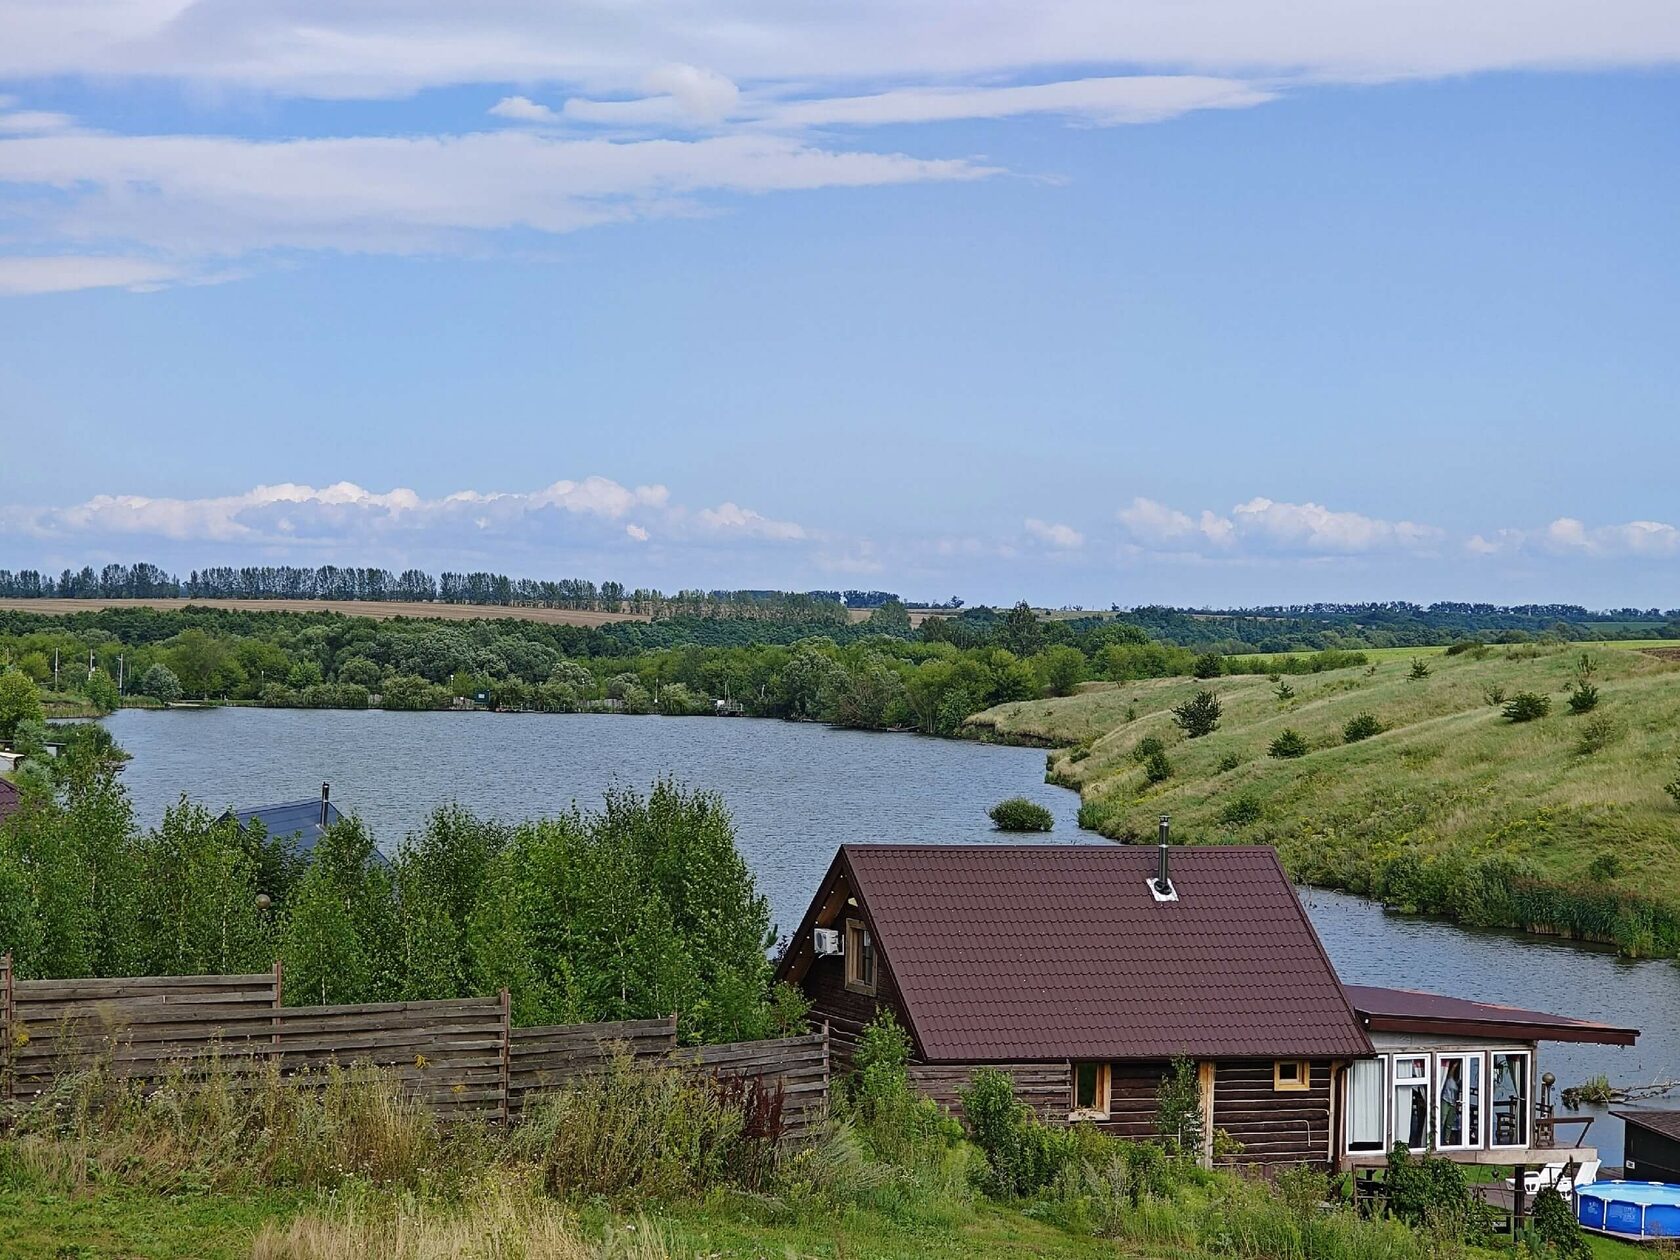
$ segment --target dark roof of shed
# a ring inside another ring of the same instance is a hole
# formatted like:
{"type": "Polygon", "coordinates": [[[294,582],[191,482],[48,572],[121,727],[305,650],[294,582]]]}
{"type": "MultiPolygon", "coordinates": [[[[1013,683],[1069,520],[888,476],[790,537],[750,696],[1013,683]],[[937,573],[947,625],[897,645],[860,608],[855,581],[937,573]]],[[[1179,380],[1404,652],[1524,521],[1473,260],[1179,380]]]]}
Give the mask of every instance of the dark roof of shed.
{"type": "Polygon", "coordinates": [[[1680,1140],[1680,1110],[1618,1110],[1610,1113],[1628,1124],[1633,1125],[1672,1139],[1680,1140]]]}
{"type": "MultiPolygon", "coordinates": [[[[300,855],[308,855],[325,832],[320,823],[322,803],[318,796],[306,800],[229,810],[242,830],[255,820],[261,822],[270,838],[291,838],[293,851],[300,855]]],[[[327,808],[329,825],[343,820],[340,811],[329,802],[327,808]]]]}
{"type": "Polygon", "coordinates": [[[1506,1037],[1516,1039],[1632,1045],[1639,1031],[1563,1016],[1411,990],[1347,985],[1347,996],[1367,1027],[1372,1031],[1429,1032],[1457,1035],[1506,1037]]]}
{"type": "Polygon", "coordinates": [[[17,811],[21,806],[21,796],[17,788],[12,783],[0,779],[0,820],[17,811]]]}
{"type": "Polygon", "coordinates": [[[1319,940],[1273,850],[1259,847],[1174,848],[1170,859],[1177,902],[1156,902],[1147,885],[1158,861],[1155,849],[1109,845],[845,845],[840,856],[871,921],[924,1057],[935,1062],[1171,1057],[1358,1056],[1372,1052],[1319,940]]]}

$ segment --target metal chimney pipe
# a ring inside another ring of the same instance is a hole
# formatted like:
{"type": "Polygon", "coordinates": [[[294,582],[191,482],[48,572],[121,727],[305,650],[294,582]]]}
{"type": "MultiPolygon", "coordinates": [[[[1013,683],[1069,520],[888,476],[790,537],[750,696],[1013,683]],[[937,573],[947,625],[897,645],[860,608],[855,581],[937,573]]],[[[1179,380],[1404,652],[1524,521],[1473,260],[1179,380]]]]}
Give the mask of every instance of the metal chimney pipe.
{"type": "Polygon", "coordinates": [[[319,826],[324,830],[328,825],[328,815],[330,792],[330,783],[322,782],[319,826]]]}
{"type": "Polygon", "coordinates": [[[1166,896],[1171,890],[1169,867],[1169,840],[1170,816],[1163,813],[1160,817],[1159,828],[1157,891],[1166,896]]]}

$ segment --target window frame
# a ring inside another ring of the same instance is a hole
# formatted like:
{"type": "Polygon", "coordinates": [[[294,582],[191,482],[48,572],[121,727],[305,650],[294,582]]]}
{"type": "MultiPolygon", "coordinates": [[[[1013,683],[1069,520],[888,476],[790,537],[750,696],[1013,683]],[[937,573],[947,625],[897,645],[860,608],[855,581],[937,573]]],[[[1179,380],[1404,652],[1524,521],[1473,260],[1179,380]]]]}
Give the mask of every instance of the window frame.
{"type": "Polygon", "coordinates": [[[1526,1047],[1516,1048],[1494,1048],[1487,1052],[1486,1100],[1484,1104],[1489,1123],[1488,1148],[1498,1150],[1520,1150],[1532,1148],[1533,1142],[1534,1116],[1534,1052],[1526,1047]],[[1494,1120],[1494,1059],[1500,1056],[1519,1058],[1524,1061],[1523,1091],[1520,1096],[1524,1104],[1521,1116],[1521,1140],[1516,1143],[1499,1144],[1493,1141],[1497,1134],[1497,1126],[1494,1120]]]}
{"type": "Polygon", "coordinates": [[[1444,1152],[1470,1151],[1487,1148],[1485,1138],[1488,1119],[1488,1059],[1483,1051],[1438,1051],[1434,1056],[1431,1090],[1432,1115],[1431,1134],[1434,1149],[1444,1152]],[[1476,1065],[1481,1073],[1476,1085],[1478,1095],[1475,1122],[1472,1130],[1468,1109],[1461,1106],[1461,1142],[1450,1145],[1441,1140],[1441,1120],[1443,1113],[1441,1093],[1447,1078],[1446,1064],[1455,1061],[1461,1064],[1461,1098],[1468,1099],[1472,1066],[1476,1065]]]}
{"type": "Polygon", "coordinates": [[[845,989],[869,996],[876,996],[879,970],[879,953],[868,925],[860,917],[846,919],[844,930],[844,953],[845,989]],[[869,970],[867,978],[862,975],[863,960],[867,956],[869,970]]]}
{"type": "Polygon", "coordinates": [[[1070,1092],[1068,1117],[1069,1121],[1092,1120],[1106,1120],[1111,1116],[1112,1098],[1112,1079],[1111,1066],[1108,1062],[1085,1061],[1074,1061],[1070,1066],[1070,1092]],[[1078,1103],[1080,1069],[1087,1067],[1094,1068],[1096,1074],[1094,1086],[1094,1106],[1081,1108],[1078,1103]]]}
{"type": "Polygon", "coordinates": [[[1312,1087],[1312,1066],[1310,1060],[1296,1059],[1274,1060],[1273,1092],[1309,1092],[1312,1087]],[[1295,1079],[1286,1079],[1283,1074],[1286,1066],[1295,1067],[1295,1079]]]}
{"type": "Polygon", "coordinates": [[[1395,1052],[1391,1057],[1388,1087],[1390,1095],[1388,1107],[1391,1122],[1390,1145],[1404,1145],[1410,1153],[1423,1153],[1432,1150],[1435,1124],[1433,1055],[1427,1051],[1395,1052]],[[1414,1092],[1421,1089],[1425,1102],[1425,1119],[1423,1129],[1423,1144],[1416,1146],[1401,1140],[1400,1133],[1401,1119],[1399,1109],[1398,1091],[1403,1087],[1414,1092]],[[1398,1067],[1402,1061],[1422,1063],[1423,1076],[1401,1080],[1398,1075],[1398,1067]]]}
{"type": "Polygon", "coordinates": [[[1390,1111],[1393,1100],[1388,1055],[1379,1055],[1374,1058],[1355,1060],[1346,1075],[1343,1105],[1344,1132],[1343,1137],[1344,1149],[1351,1155],[1386,1155],[1392,1148],[1390,1137],[1390,1111]],[[1374,1064],[1379,1076],[1378,1103],[1379,1120],[1377,1146],[1355,1146],[1353,1135],[1353,1072],[1362,1064],[1374,1064]]]}

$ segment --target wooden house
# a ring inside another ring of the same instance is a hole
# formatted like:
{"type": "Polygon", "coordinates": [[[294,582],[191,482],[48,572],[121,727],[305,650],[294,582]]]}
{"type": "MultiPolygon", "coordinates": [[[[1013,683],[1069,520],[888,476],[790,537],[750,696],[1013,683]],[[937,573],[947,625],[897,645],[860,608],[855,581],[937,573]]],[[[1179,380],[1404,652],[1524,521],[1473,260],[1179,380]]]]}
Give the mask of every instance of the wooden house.
{"type": "Polygon", "coordinates": [[[1202,1102],[1202,1157],[1246,1164],[1346,1166],[1364,1161],[1367,1141],[1386,1143],[1394,1133],[1395,1092],[1422,1083],[1425,1136],[1461,1132],[1437,1123],[1441,1105],[1470,1097],[1469,1082],[1489,1082],[1472,1123],[1481,1144],[1440,1151],[1458,1159],[1490,1149],[1493,1137],[1521,1136],[1521,1143],[1500,1147],[1500,1163],[1544,1162],[1529,1151],[1545,1139],[1532,1090],[1536,1037],[1612,1040],[1634,1034],[1552,1017],[1471,1004],[1415,1010],[1388,991],[1344,988],[1273,849],[1260,847],[1151,848],[1113,845],[845,845],[835,857],[778,966],[778,977],[801,988],[843,1056],[876,1013],[888,1009],[910,1035],[917,1083],[947,1102],[981,1064],[1008,1067],[1024,1100],[1052,1123],[1087,1122],[1121,1137],[1155,1136],[1160,1084],[1177,1058],[1193,1061],[1202,1102]],[[1381,1099],[1380,1132],[1372,1126],[1367,1099],[1381,1099]],[[1509,1116],[1519,1128],[1499,1128],[1494,1115],[1509,1116]]]}
{"type": "Polygon", "coordinates": [[[233,820],[242,831],[258,822],[270,840],[282,840],[296,857],[308,857],[329,828],[343,819],[343,815],[330,800],[330,785],[323,783],[319,797],[269,805],[237,808],[228,811],[221,817],[233,820]]]}

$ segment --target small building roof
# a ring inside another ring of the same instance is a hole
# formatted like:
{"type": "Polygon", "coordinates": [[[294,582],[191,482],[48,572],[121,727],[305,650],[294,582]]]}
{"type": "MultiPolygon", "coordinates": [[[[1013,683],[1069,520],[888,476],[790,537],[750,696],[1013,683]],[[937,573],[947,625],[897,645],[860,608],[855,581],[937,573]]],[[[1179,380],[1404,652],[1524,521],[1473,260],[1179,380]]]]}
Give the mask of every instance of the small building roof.
{"type": "Polygon", "coordinates": [[[1270,847],[1172,848],[1169,861],[1177,900],[1157,901],[1147,882],[1156,872],[1156,848],[1115,845],[847,845],[842,847],[781,969],[784,976],[809,960],[811,928],[837,874],[842,874],[862,905],[923,1057],[933,1062],[1250,1057],[1341,1057],[1370,1055],[1372,1048],[1276,854],[1270,847]]]}
{"type": "Polygon", "coordinates": [[[21,796],[17,788],[12,783],[0,779],[0,822],[21,808],[21,796]]]}
{"type": "MultiPolygon", "coordinates": [[[[290,838],[293,852],[302,857],[310,854],[325,832],[321,824],[323,802],[318,796],[303,800],[227,811],[243,830],[253,821],[260,821],[270,838],[290,838]]],[[[342,813],[328,801],[325,806],[329,826],[342,820],[342,813]]]]}
{"type": "Polygon", "coordinates": [[[1656,1109],[1614,1110],[1611,1114],[1629,1124],[1680,1142],[1680,1110],[1656,1109]]]}
{"type": "Polygon", "coordinates": [[[1348,997],[1368,1031],[1420,1033],[1620,1045],[1633,1045],[1639,1030],[1619,1027],[1557,1015],[1404,989],[1346,985],[1348,997]]]}

